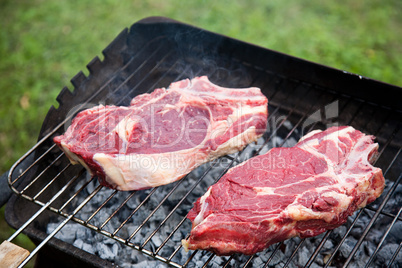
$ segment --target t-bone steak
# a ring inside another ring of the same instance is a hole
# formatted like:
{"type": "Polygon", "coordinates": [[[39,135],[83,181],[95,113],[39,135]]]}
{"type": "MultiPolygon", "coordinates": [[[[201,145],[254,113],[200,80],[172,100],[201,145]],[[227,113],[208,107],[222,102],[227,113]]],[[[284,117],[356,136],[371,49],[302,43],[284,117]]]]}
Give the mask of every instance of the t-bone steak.
{"type": "Polygon", "coordinates": [[[304,238],[314,236],[344,224],[349,216],[356,210],[365,206],[380,196],[384,188],[384,179],[381,169],[372,166],[371,164],[378,149],[378,144],[373,142],[374,137],[360,132],[351,127],[332,127],[324,131],[313,131],[306,135],[293,148],[273,148],[265,154],[254,157],[232,168],[196,202],[187,217],[193,222],[189,239],[181,241],[186,250],[204,249],[212,251],[219,255],[238,253],[250,255],[263,250],[273,244],[297,236],[304,238]]]}
{"type": "Polygon", "coordinates": [[[62,149],[73,164],[81,163],[93,176],[97,176],[101,185],[120,190],[138,190],[167,184],[180,179],[200,165],[215,158],[241,150],[245,145],[256,140],[265,132],[267,123],[267,99],[258,88],[223,88],[212,83],[204,76],[172,83],[168,89],[162,88],[155,89],[152,93],[139,95],[132,99],[129,107],[106,105],[100,105],[78,113],[64,135],[55,137],[54,142],[62,149]]]}

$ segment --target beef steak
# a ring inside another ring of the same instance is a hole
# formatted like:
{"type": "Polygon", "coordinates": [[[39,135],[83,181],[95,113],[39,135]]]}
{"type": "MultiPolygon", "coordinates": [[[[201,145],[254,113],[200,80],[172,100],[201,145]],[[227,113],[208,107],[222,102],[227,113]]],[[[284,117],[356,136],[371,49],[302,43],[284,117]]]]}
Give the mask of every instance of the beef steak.
{"type": "Polygon", "coordinates": [[[295,236],[308,237],[320,234],[327,230],[335,228],[346,222],[348,216],[358,209],[373,201],[380,196],[384,188],[384,179],[381,169],[372,166],[371,162],[378,149],[378,144],[373,142],[374,137],[366,135],[351,127],[333,127],[323,131],[314,131],[304,136],[293,148],[273,148],[265,154],[254,157],[231,169],[197,201],[188,215],[193,224],[189,239],[181,241],[186,250],[204,249],[212,251],[219,255],[227,255],[233,253],[253,254],[266,248],[272,244],[295,236]]]}
{"type": "Polygon", "coordinates": [[[129,107],[109,106],[100,105],[81,112],[75,117],[64,135],[55,137],[54,141],[66,154],[73,164],[80,163],[89,170],[92,175],[98,177],[101,184],[119,190],[135,190],[153,187],[170,183],[179,179],[201,164],[221,156],[241,150],[245,145],[258,139],[266,129],[267,119],[267,98],[255,87],[238,89],[226,88],[215,85],[204,76],[172,83],[168,89],[162,88],[155,89],[152,93],[139,95],[133,98],[129,107]]]}

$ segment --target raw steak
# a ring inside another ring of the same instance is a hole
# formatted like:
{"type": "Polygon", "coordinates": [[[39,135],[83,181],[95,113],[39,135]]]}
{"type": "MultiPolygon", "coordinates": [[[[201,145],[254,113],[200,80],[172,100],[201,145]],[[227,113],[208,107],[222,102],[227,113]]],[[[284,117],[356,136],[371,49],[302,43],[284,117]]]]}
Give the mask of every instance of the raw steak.
{"type": "Polygon", "coordinates": [[[102,105],[80,112],[74,119],[65,134],[54,138],[54,142],[64,151],[73,164],[80,163],[91,172],[92,176],[97,176],[101,184],[119,190],[138,190],[168,184],[181,178],[198,166],[215,158],[241,150],[245,145],[258,139],[266,129],[267,119],[267,99],[257,87],[237,89],[220,87],[211,83],[206,76],[172,83],[168,89],[162,88],[155,89],[152,93],[139,95],[133,98],[129,107],[109,106],[102,105]]]}
{"type": "Polygon", "coordinates": [[[381,169],[374,167],[370,164],[378,148],[378,144],[373,142],[374,137],[366,135],[351,127],[333,127],[323,131],[314,131],[304,136],[293,148],[274,148],[265,154],[253,158],[231,169],[197,201],[188,215],[193,224],[189,239],[181,241],[186,250],[204,249],[212,251],[219,255],[227,255],[235,252],[250,255],[260,251],[275,243],[295,236],[308,237],[318,235],[329,229],[335,228],[346,222],[348,216],[358,209],[373,201],[380,196],[384,188],[384,179],[381,169]]]}

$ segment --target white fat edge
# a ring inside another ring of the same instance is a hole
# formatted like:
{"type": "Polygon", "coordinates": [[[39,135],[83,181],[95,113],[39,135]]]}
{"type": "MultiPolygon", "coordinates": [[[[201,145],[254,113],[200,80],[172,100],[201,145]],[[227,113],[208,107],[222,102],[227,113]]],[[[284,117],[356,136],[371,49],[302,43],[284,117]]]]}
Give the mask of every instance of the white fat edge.
{"type": "Polygon", "coordinates": [[[337,200],[338,204],[332,207],[332,210],[327,212],[318,211],[314,211],[310,208],[306,208],[306,207],[298,203],[297,198],[296,198],[295,202],[291,204],[286,208],[284,212],[291,218],[296,221],[301,221],[312,220],[316,219],[323,220],[327,222],[330,222],[340,215],[339,214],[347,209],[351,203],[353,198],[342,193],[332,192],[327,192],[320,195],[323,197],[331,197],[337,200]]]}
{"type": "Polygon", "coordinates": [[[62,148],[62,150],[66,155],[72,164],[74,165],[79,163],[79,157],[75,154],[69,150],[69,148],[66,143],[62,141],[60,144],[62,148]]]}
{"type": "MultiPolygon", "coordinates": [[[[115,186],[119,190],[134,190],[142,188],[154,187],[165,183],[165,179],[160,177],[160,173],[156,172],[156,170],[151,170],[159,168],[154,166],[147,168],[140,165],[138,159],[140,156],[142,160],[147,159],[152,163],[149,155],[118,155],[115,157],[101,153],[94,155],[94,160],[101,166],[105,173],[107,182],[115,186]]],[[[172,171],[165,170],[161,175],[171,175],[172,171]]]]}
{"type": "Polygon", "coordinates": [[[81,158],[76,154],[70,151],[67,145],[63,142],[61,142],[62,149],[63,151],[66,155],[72,164],[74,165],[80,163],[92,176],[92,172],[91,170],[88,166],[84,161],[82,158],[81,158]]]}
{"type": "Polygon", "coordinates": [[[209,187],[207,191],[200,199],[201,208],[199,213],[194,220],[193,225],[194,226],[199,225],[203,220],[204,222],[204,218],[203,216],[208,206],[208,203],[205,202],[206,198],[209,197],[209,196],[211,192],[211,187],[209,187]]]}
{"type": "MultiPolygon", "coordinates": [[[[223,87],[216,85],[209,81],[210,85],[219,90],[218,92],[214,91],[201,91],[202,95],[207,95],[212,96],[217,99],[223,99],[242,100],[240,101],[248,100],[252,100],[261,99],[262,95],[260,88],[255,87],[243,88],[229,88],[223,87]],[[234,90],[238,92],[254,92],[261,93],[261,95],[250,96],[250,95],[245,96],[243,95],[238,96],[230,94],[225,94],[226,92],[230,92],[234,90]]],[[[185,88],[176,89],[176,88],[169,90],[175,90],[179,92],[184,92],[197,96],[197,92],[193,88],[192,83],[189,83],[187,87],[185,88]]]]}
{"type": "Polygon", "coordinates": [[[322,132],[322,130],[314,130],[308,133],[302,137],[300,138],[298,142],[300,142],[318,133],[322,132]]]}
{"type": "Polygon", "coordinates": [[[114,164],[113,158],[109,155],[102,153],[96,153],[93,157],[93,159],[103,170],[106,176],[105,175],[105,180],[110,184],[122,190],[124,189],[126,184],[122,172],[120,168],[114,164]]]}
{"type": "MultiPolygon", "coordinates": [[[[198,106],[201,108],[206,108],[203,98],[198,96],[199,95],[194,95],[194,91],[188,90],[182,90],[172,89],[178,92],[180,95],[180,102],[174,105],[166,105],[162,110],[162,112],[168,111],[172,109],[178,110],[182,107],[188,105],[186,104],[190,104],[193,106],[198,106]],[[183,91],[191,94],[180,94],[184,92],[183,91]]],[[[251,114],[259,114],[261,113],[266,114],[268,113],[267,109],[267,105],[263,105],[253,106],[246,104],[240,101],[234,104],[236,105],[230,107],[234,110],[232,114],[228,116],[228,120],[235,122],[239,118],[244,115],[251,114]]],[[[215,98],[220,94],[213,92],[206,94],[203,92],[201,93],[204,95],[209,95],[215,98]]],[[[244,101],[244,96],[239,99],[244,101]]],[[[225,101],[228,97],[225,94],[225,101]]],[[[262,97],[260,96],[256,96],[257,99],[262,97]]]]}
{"type": "Polygon", "coordinates": [[[289,217],[294,220],[294,222],[302,221],[315,220],[323,220],[328,223],[332,221],[337,215],[338,217],[338,213],[332,211],[330,212],[324,212],[314,211],[299,204],[294,204],[296,205],[289,205],[282,213],[288,217],[289,217]]]}
{"type": "Polygon", "coordinates": [[[174,152],[170,152],[158,154],[145,154],[111,155],[100,153],[95,154],[93,158],[105,172],[108,183],[116,185],[119,190],[129,190],[133,187],[151,187],[172,182],[180,178],[202,164],[224,155],[236,152],[246,145],[246,141],[252,141],[257,140],[259,136],[255,136],[255,127],[251,127],[244,132],[228,141],[217,148],[217,150],[206,155],[198,151],[204,146],[205,141],[197,146],[192,148],[174,152]],[[162,170],[156,166],[160,164],[161,159],[167,159],[164,163],[166,167],[162,170]],[[151,164],[148,169],[138,163],[142,162],[156,163],[157,165],[151,164]],[[250,136],[255,138],[248,138],[250,136]]]}
{"type": "Polygon", "coordinates": [[[230,115],[229,115],[227,120],[232,122],[230,123],[233,123],[237,121],[237,120],[243,116],[250,114],[253,115],[260,116],[260,114],[267,114],[267,106],[262,105],[256,106],[244,105],[240,103],[236,106],[232,108],[234,108],[234,112],[230,115]]]}
{"type": "Polygon", "coordinates": [[[261,135],[256,135],[255,128],[256,127],[252,126],[247,129],[247,130],[232,138],[227,141],[219,146],[217,148],[215,151],[211,152],[210,156],[208,160],[209,162],[212,158],[213,159],[217,158],[221,156],[231,154],[239,151],[244,148],[247,144],[257,141],[259,137],[263,136],[261,135]]]}
{"type": "MultiPolygon", "coordinates": [[[[344,136],[348,133],[355,130],[351,127],[346,127],[346,128],[336,131],[325,136],[325,140],[332,140],[336,142],[336,143],[340,142],[338,138],[340,136],[344,136]]],[[[309,151],[315,150],[315,148],[308,147],[310,146],[315,146],[319,145],[320,141],[317,139],[313,139],[309,141],[307,141],[299,148],[304,148],[305,150],[305,146],[309,151]]],[[[301,138],[299,141],[300,142],[318,133],[323,132],[320,130],[317,130],[310,132],[301,138]]]]}
{"type": "Polygon", "coordinates": [[[108,182],[113,185],[117,185],[117,189],[122,190],[132,190],[141,188],[154,187],[170,183],[181,178],[203,163],[205,162],[205,155],[196,154],[201,160],[197,159],[192,149],[178,151],[159,154],[140,154],[118,155],[110,155],[101,153],[95,154],[93,158],[104,171],[108,182]]]}

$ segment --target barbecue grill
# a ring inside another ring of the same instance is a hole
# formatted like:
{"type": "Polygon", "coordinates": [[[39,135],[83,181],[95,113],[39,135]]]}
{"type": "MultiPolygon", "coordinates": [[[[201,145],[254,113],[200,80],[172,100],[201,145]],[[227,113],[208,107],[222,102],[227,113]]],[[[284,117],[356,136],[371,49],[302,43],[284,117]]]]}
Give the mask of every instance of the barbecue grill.
{"type": "Polygon", "coordinates": [[[286,55],[165,18],[152,17],[139,21],[121,32],[103,52],[104,60],[96,57],[87,65],[89,76],[80,71],[71,81],[75,89],[63,88],[58,97],[59,108],[51,107],[43,123],[37,144],[15,163],[9,172],[8,182],[14,193],[8,201],[5,214],[8,223],[31,238],[37,246],[29,258],[37,253],[38,267],[48,267],[56,262],[59,267],[83,266],[88,267],[163,267],[167,265],[174,267],[341,267],[379,266],[396,267],[402,264],[402,218],[401,151],[402,147],[400,95],[402,88],[286,55]],[[376,136],[380,147],[374,165],[382,168],[387,185],[383,195],[373,203],[354,213],[345,225],[316,237],[304,239],[295,238],[273,245],[264,251],[252,256],[238,255],[220,257],[205,251],[184,251],[180,242],[190,233],[191,223],[185,218],[194,201],[199,197],[230,168],[253,156],[278,146],[292,146],[301,136],[314,129],[323,129],[335,125],[350,125],[362,132],[376,136]],[[260,87],[269,100],[269,114],[267,132],[255,143],[249,145],[239,153],[225,156],[199,167],[178,182],[152,189],[128,192],[120,192],[100,186],[95,178],[89,177],[83,166],[70,164],[67,158],[52,141],[53,136],[62,134],[78,111],[99,104],[128,105],[134,96],[151,91],[158,87],[167,87],[171,82],[206,74],[212,82],[225,87],[260,87]]]}

